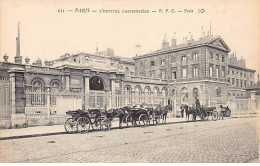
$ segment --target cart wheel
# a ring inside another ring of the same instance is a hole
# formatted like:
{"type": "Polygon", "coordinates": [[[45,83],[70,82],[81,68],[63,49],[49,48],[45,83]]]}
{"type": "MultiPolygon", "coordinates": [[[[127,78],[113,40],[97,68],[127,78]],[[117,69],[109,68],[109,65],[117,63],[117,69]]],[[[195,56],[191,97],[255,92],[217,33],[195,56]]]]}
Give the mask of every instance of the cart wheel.
{"type": "Polygon", "coordinates": [[[71,133],[75,133],[77,130],[77,121],[74,120],[74,118],[69,118],[65,121],[64,125],[64,129],[65,127],[66,132],[71,133]]]}
{"type": "Polygon", "coordinates": [[[85,117],[80,117],[77,121],[77,131],[80,132],[88,132],[90,127],[90,122],[89,118],[85,117]]]}
{"type": "Polygon", "coordinates": [[[125,122],[127,126],[130,126],[132,123],[132,117],[129,115],[127,115],[125,119],[125,122]]]}
{"type": "Polygon", "coordinates": [[[111,129],[112,124],[110,120],[108,119],[106,119],[101,122],[101,126],[102,130],[106,131],[111,129]]]}
{"type": "Polygon", "coordinates": [[[100,120],[96,120],[92,125],[93,130],[100,130],[101,129],[101,125],[102,121],[100,120]]]}
{"type": "Polygon", "coordinates": [[[218,119],[218,112],[217,111],[213,111],[212,114],[212,120],[215,121],[218,119]]]}
{"type": "Polygon", "coordinates": [[[206,111],[205,113],[205,121],[207,121],[209,117],[208,113],[206,111]]]}
{"type": "Polygon", "coordinates": [[[148,117],[144,114],[141,114],[139,117],[139,125],[142,126],[147,126],[149,123],[148,117]]]}
{"type": "Polygon", "coordinates": [[[205,121],[207,117],[207,113],[205,112],[204,112],[200,114],[200,119],[203,121],[205,121]]]}

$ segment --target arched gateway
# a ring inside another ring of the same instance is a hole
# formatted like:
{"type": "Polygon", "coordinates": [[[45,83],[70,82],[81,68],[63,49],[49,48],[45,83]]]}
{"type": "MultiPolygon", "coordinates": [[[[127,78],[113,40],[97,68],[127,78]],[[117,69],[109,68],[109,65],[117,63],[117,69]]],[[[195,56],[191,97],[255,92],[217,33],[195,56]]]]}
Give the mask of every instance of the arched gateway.
{"type": "Polygon", "coordinates": [[[104,85],[103,81],[100,77],[96,76],[93,76],[89,81],[89,89],[92,90],[104,90],[104,85]]]}
{"type": "Polygon", "coordinates": [[[105,89],[104,81],[101,77],[97,76],[94,76],[89,79],[89,101],[88,105],[90,109],[93,108],[105,108],[106,106],[105,93],[104,89],[105,89]]]}

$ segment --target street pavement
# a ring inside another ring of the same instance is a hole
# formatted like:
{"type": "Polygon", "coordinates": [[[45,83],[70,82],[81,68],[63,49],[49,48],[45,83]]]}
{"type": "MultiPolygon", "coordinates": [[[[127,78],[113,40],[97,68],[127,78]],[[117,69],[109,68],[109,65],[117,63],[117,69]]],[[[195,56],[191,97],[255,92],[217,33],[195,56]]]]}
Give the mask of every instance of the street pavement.
{"type": "Polygon", "coordinates": [[[128,162],[134,163],[138,162],[151,162],[155,163],[162,162],[166,163],[179,162],[208,162],[212,163],[235,162],[257,162],[259,154],[259,143],[256,117],[250,117],[246,118],[227,118],[224,120],[199,122],[177,122],[164,125],[144,127],[135,127],[120,129],[114,129],[105,132],[103,131],[91,132],[83,134],[68,134],[62,133],[55,135],[42,136],[14,139],[0,140],[0,158],[1,162],[12,162],[16,163],[25,162],[35,163],[42,162],[46,163],[51,162],[99,162],[103,163],[128,162]]]}

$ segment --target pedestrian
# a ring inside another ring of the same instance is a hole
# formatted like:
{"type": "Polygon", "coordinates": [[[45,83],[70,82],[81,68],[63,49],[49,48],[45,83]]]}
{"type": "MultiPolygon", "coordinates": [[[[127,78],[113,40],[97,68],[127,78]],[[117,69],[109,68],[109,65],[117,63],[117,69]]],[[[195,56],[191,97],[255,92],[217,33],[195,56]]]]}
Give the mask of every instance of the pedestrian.
{"type": "Polygon", "coordinates": [[[183,109],[184,105],[182,103],[180,108],[181,110],[181,118],[185,117],[184,116],[184,107],[183,109]]]}

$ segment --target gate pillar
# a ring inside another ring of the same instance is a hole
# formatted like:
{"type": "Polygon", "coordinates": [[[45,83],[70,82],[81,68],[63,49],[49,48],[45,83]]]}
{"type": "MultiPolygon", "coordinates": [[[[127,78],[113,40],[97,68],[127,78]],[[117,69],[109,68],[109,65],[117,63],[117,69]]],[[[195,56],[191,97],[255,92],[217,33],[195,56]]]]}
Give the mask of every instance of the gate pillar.
{"type": "Polygon", "coordinates": [[[8,71],[10,75],[11,87],[11,101],[12,105],[11,124],[12,127],[22,127],[26,124],[25,109],[25,96],[24,77],[24,69],[22,68],[14,67],[16,68],[12,68],[8,71]]]}

